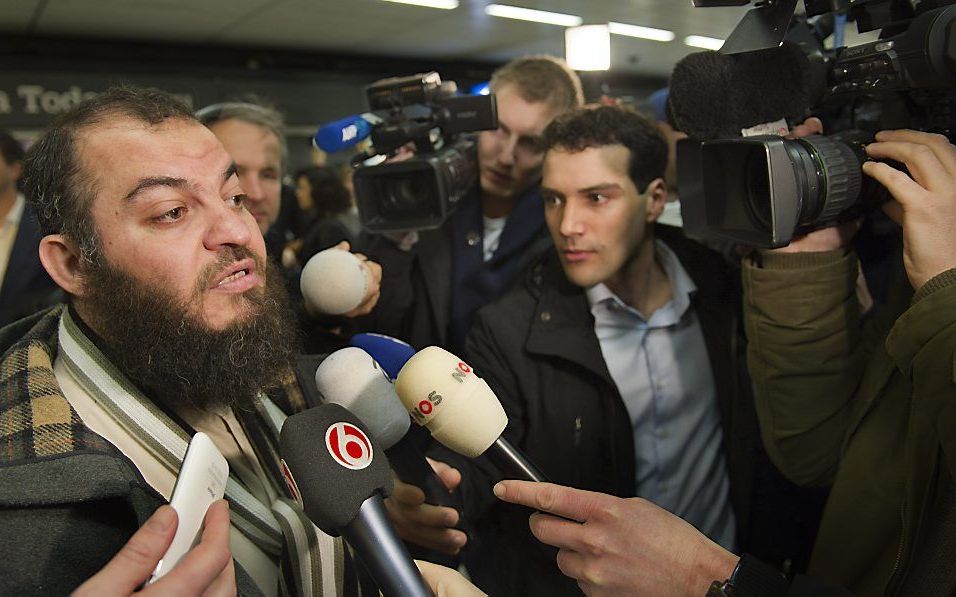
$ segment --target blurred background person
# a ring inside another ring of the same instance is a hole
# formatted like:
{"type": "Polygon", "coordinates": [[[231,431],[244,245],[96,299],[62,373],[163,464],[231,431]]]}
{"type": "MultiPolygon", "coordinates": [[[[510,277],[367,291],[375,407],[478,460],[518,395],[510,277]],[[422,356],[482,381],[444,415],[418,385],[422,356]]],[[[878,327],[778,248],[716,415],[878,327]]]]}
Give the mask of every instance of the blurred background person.
{"type": "Polygon", "coordinates": [[[33,211],[19,189],[24,151],[20,143],[7,131],[0,129],[0,282],[0,327],[57,302],[63,297],[58,288],[41,265],[38,254],[38,249],[41,236],[33,211]]]}

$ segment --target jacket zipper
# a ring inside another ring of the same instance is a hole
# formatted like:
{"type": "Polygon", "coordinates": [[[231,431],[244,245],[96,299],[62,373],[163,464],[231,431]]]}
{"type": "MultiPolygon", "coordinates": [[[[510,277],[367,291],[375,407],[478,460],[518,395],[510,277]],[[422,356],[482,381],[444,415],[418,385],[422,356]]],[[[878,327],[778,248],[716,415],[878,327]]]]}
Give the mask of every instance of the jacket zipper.
{"type": "Polygon", "coordinates": [[[582,437],[582,416],[575,417],[574,426],[574,442],[573,442],[575,446],[580,446],[582,437]]]}

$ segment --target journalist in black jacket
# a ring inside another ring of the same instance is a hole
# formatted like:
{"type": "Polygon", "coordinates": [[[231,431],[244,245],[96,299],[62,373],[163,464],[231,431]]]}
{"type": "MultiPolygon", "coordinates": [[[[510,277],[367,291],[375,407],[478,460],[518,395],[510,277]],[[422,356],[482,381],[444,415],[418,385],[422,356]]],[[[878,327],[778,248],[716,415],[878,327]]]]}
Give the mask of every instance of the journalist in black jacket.
{"type": "MultiPolygon", "coordinates": [[[[634,495],[636,482],[633,431],[629,415],[602,356],[585,290],[568,281],[553,250],[534,263],[522,283],[500,300],[480,310],[467,342],[466,356],[477,373],[487,381],[504,406],[510,420],[504,435],[555,483],[626,497],[634,495]]],[[[743,360],[744,345],[740,335],[738,274],[716,253],[684,237],[680,229],[656,224],[653,231],[675,254],[698,288],[690,302],[699,319],[713,373],[740,547],[768,561],[804,563],[811,546],[820,499],[796,489],[778,474],[763,452],[743,360]]],[[[555,551],[534,540],[528,529],[528,510],[496,500],[490,489],[501,477],[494,467],[482,458],[470,461],[437,447],[432,454],[461,470],[465,520],[476,530],[462,556],[475,583],[493,595],[555,595],[580,593],[576,583],[557,570],[555,551]]]]}

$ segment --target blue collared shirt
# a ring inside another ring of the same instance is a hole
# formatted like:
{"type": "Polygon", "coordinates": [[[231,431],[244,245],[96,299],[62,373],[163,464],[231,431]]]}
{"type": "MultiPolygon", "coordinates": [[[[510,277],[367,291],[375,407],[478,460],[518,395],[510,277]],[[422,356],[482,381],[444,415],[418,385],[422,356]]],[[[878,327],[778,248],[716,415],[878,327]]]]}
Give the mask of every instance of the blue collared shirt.
{"type": "Polygon", "coordinates": [[[636,309],[626,304],[604,284],[597,284],[586,291],[603,357],[629,413],[633,427],[636,462],[637,495],[651,501],[688,521],[713,540],[730,550],[735,549],[735,520],[729,496],[729,480],[722,445],[722,433],[712,370],[699,320],[689,301],[696,286],[672,251],[658,239],[655,244],[657,259],[671,282],[673,293],[672,299],[647,318],[636,309]]]}

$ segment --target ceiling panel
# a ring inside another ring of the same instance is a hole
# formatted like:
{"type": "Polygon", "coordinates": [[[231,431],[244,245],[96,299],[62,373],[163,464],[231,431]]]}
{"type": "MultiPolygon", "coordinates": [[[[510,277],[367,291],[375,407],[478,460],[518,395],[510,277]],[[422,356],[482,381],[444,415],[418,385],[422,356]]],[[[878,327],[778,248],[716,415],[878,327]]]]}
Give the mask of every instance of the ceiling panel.
{"type": "MultiPolygon", "coordinates": [[[[501,62],[533,51],[564,55],[564,28],[486,16],[484,9],[492,0],[463,0],[457,9],[447,11],[369,0],[0,0],[0,32],[52,36],[75,36],[104,40],[129,40],[330,51],[431,59],[501,62]]],[[[587,24],[615,21],[674,30],[677,39],[667,44],[612,35],[612,71],[639,75],[666,76],[676,61],[694,50],[681,43],[690,34],[720,37],[728,35],[746,8],[694,9],[688,0],[500,0],[514,5],[580,15],[587,24]]]]}

